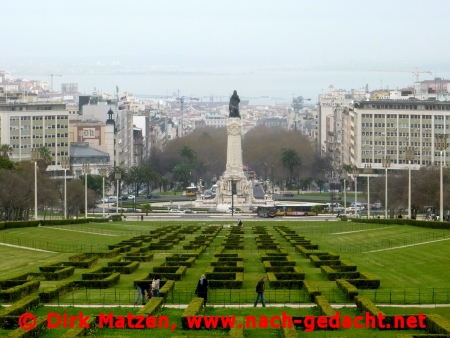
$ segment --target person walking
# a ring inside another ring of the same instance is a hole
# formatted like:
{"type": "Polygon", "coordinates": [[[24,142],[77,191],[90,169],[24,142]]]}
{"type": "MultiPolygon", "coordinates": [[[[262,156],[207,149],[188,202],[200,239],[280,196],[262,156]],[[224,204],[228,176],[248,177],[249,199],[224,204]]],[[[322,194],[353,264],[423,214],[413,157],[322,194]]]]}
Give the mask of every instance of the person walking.
{"type": "Polygon", "coordinates": [[[255,301],[254,306],[255,308],[257,305],[259,300],[261,299],[262,306],[265,307],[266,307],[264,296],[265,286],[266,277],[262,277],[258,283],[256,287],[257,297],[255,301]]]}
{"type": "Polygon", "coordinates": [[[148,292],[150,286],[148,282],[141,281],[143,282],[141,282],[136,283],[137,294],[138,293],[134,303],[135,306],[141,297],[142,299],[142,305],[145,305],[145,293],[148,292]]]}
{"type": "Polygon", "coordinates": [[[199,280],[197,285],[196,292],[197,296],[204,299],[204,306],[206,306],[207,300],[208,282],[204,274],[202,274],[200,279],[199,280]]]}
{"type": "Polygon", "coordinates": [[[238,225],[237,223],[238,227],[241,227],[243,224],[241,220],[239,218],[238,221],[238,225]]]}
{"type": "Polygon", "coordinates": [[[153,279],[152,282],[151,286],[152,290],[152,296],[155,297],[159,297],[160,281],[160,275],[158,274],[156,274],[153,279]]]}

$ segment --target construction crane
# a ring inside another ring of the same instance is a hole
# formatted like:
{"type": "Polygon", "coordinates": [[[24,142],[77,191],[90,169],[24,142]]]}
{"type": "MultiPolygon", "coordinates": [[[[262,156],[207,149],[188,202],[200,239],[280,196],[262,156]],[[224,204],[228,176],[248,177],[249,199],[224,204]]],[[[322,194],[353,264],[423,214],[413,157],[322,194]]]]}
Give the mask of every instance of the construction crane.
{"type": "Polygon", "coordinates": [[[190,100],[194,100],[198,101],[200,99],[195,97],[182,96],[178,96],[177,99],[178,102],[180,102],[180,110],[181,116],[183,116],[184,110],[184,100],[186,99],[190,100]]]}
{"type": "Polygon", "coordinates": [[[63,75],[53,74],[49,74],[49,75],[51,78],[51,86],[50,88],[53,93],[53,77],[56,76],[61,76],[63,75]]]}
{"type": "Polygon", "coordinates": [[[394,70],[378,70],[381,72],[402,72],[411,73],[416,76],[416,81],[414,82],[419,82],[419,74],[428,74],[432,75],[433,73],[430,71],[419,71],[419,68],[417,67],[416,66],[416,70],[411,72],[412,71],[394,70]]]}

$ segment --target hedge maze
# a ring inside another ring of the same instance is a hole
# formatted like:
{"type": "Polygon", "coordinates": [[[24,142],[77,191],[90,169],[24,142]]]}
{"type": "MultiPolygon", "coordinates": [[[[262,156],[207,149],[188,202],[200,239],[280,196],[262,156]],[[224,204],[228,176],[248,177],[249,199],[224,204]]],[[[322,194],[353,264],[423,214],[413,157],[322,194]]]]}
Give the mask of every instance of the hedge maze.
{"type": "MultiPolygon", "coordinates": [[[[203,299],[194,297],[184,289],[190,289],[199,273],[204,272],[208,279],[211,291],[220,290],[209,300],[216,303],[222,302],[221,289],[243,289],[238,296],[230,292],[230,303],[234,302],[249,290],[248,284],[252,283],[251,298],[254,292],[253,280],[264,270],[267,276],[266,290],[276,297],[268,299],[268,307],[273,303],[281,303],[287,300],[286,293],[297,295],[294,301],[311,303],[320,314],[329,318],[335,316],[337,312],[330,303],[343,300],[354,303],[360,312],[367,312],[375,316],[381,313],[386,317],[384,323],[393,323],[394,316],[384,314],[368,297],[362,296],[364,289],[379,289],[382,280],[369,272],[359,271],[357,265],[335,253],[320,249],[319,245],[295,231],[292,225],[259,225],[255,222],[251,228],[214,226],[165,226],[150,230],[139,236],[110,241],[103,252],[80,252],[58,262],[49,262],[36,267],[35,271],[19,274],[6,279],[0,279],[0,301],[11,305],[0,309],[0,329],[10,330],[10,337],[22,337],[23,330],[17,328],[18,317],[24,312],[31,311],[41,303],[50,303],[62,300],[63,305],[73,295],[83,297],[84,290],[112,294],[123,285],[132,292],[124,304],[133,305],[136,283],[143,282],[150,284],[155,274],[161,274],[160,297],[152,299],[136,312],[144,316],[158,316],[165,312],[174,314],[174,309],[164,310],[165,301],[177,304],[176,295],[185,292],[188,306],[185,310],[177,310],[177,320],[181,319],[183,329],[187,330],[187,316],[203,315],[210,310],[203,308],[203,299]],[[338,298],[331,297],[323,285],[332,285],[338,298]],[[247,246],[254,239],[257,251],[247,246]]],[[[430,337],[450,336],[450,322],[439,315],[427,315],[427,327],[422,334],[398,334],[397,338],[430,337]]],[[[31,337],[39,337],[45,332],[46,318],[38,317],[36,327],[26,334],[31,337]]],[[[229,330],[225,328],[221,335],[235,338],[244,337],[245,330],[244,326],[229,330]]],[[[280,329],[281,336],[291,338],[298,337],[299,327],[292,329],[280,329]]],[[[66,332],[64,336],[71,337],[90,334],[84,329],[74,329],[66,332]]],[[[193,334],[173,332],[173,336],[193,336],[198,334],[193,334]]],[[[94,328],[99,320],[94,317],[90,323],[94,328]]],[[[304,319],[300,312],[292,319],[304,319]]],[[[205,329],[202,321],[198,329],[205,329]]],[[[243,323],[243,318],[238,317],[238,323],[243,323]]],[[[370,331],[371,336],[377,336],[376,332],[370,331]]],[[[125,338],[129,331],[123,331],[125,338]]],[[[233,316],[233,308],[228,311],[233,316]]],[[[202,336],[209,336],[207,331],[202,336]]]]}

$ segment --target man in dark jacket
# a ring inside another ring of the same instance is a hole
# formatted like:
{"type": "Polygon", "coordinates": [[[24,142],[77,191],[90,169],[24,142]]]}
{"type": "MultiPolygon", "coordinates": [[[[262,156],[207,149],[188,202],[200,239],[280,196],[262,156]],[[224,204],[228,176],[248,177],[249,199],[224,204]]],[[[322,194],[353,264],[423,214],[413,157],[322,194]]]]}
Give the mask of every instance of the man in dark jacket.
{"type": "Polygon", "coordinates": [[[137,303],[142,296],[142,305],[145,305],[145,293],[148,292],[150,285],[150,283],[142,281],[137,283],[136,282],[136,287],[138,294],[135,300],[134,304],[137,305],[137,303]]]}
{"type": "Polygon", "coordinates": [[[206,306],[207,299],[208,283],[208,282],[204,274],[202,274],[200,279],[199,280],[197,285],[196,292],[197,296],[204,299],[204,306],[206,306]]]}
{"type": "Polygon", "coordinates": [[[264,297],[265,285],[266,277],[262,277],[258,283],[256,287],[257,297],[254,304],[254,307],[256,307],[259,300],[261,299],[262,305],[264,307],[266,306],[264,297]]]}

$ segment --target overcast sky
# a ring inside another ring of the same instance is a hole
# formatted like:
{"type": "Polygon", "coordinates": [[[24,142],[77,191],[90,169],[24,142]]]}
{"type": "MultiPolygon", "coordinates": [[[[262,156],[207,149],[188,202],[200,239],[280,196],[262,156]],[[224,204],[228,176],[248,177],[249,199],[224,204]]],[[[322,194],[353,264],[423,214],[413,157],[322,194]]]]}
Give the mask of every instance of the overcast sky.
{"type": "Polygon", "coordinates": [[[0,60],[7,64],[11,60],[55,57],[82,60],[86,62],[94,61],[127,63],[134,58],[156,67],[179,67],[183,69],[252,69],[277,67],[341,69],[389,67],[393,69],[413,69],[417,66],[434,70],[446,68],[450,45],[447,41],[450,1],[386,0],[371,1],[357,0],[324,0],[320,1],[280,0],[275,1],[257,0],[107,0],[75,1],[43,0],[37,1],[2,1],[2,32],[0,60]]]}

